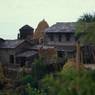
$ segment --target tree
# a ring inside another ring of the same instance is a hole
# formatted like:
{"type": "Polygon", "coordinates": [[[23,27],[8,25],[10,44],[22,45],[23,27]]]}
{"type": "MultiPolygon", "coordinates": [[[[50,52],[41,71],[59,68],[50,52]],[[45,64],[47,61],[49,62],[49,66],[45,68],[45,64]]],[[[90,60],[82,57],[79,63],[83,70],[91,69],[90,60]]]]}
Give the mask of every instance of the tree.
{"type": "Polygon", "coordinates": [[[35,87],[38,87],[39,81],[41,79],[47,74],[47,71],[46,64],[44,63],[42,58],[40,58],[36,60],[35,61],[32,65],[32,77],[35,87]]]}
{"type": "Polygon", "coordinates": [[[46,94],[49,95],[94,95],[95,93],[95,89],[94,91],[95,85],[95,80],[94,82],[92,75],[90,74],[94,71],[90,70],[90,71],[84,68],[83,65],[80,65],[80,70],[78,73],[76,67],[76,63],[69,61],[67,62],[69,63],[66,63],[62,71],[53,75],[49,75],[45,77],[42,81],[42,85],[41,85],[43,90],[48,93],[46,94]],[[79,87],[77,90],[77,86],[79,87]]]}
{"type": "Polygon", "coordinates": [[[27,84],[26,90],[27,94],[28,95],[46,95],[44,92],[39,90],[35,88],[35,89],[32,88],[30,84],[27,84]]]}
{"type": "Polygon", "coordinates": [[[85,14],[78,19],[78,22],[84,22],[88,23],[95,22],[95,13],[93,14],[86,14],[88,13],[85,14]]]}
{"type": "Polygon", "coordinates": [[[86,44],[90,43],[94,44],[93,43],[95,44],[95,37],[94,39],[95,35],[95,14],[85,14],[79,18],[76,25],[76,32],[77,30],[76,34],[79,39],[81,43],[86,43],[86,44]],[[80,36],[81,34],[81,38],[80,36]]]}

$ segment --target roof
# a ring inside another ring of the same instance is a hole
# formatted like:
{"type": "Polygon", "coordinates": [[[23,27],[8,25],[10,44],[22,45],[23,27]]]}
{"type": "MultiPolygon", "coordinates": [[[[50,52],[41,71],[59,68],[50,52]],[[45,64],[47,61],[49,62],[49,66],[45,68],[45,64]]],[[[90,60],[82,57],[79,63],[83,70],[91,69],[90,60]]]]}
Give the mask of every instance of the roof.
{"type": "Polygon", "coordinates": [[[0,38],[0,44],[2,44],[5,40],[2,38],[0,38]]]}
{"type": "Polygon", "coordinates": [[[67,49],[62,49],[58,48],[57,51],[62,52],[74,52],[76,50],[74,49],[69,49],[65,50],[67,49]]]}
{"type": "Polygon", "coordinates": [[[57,33],[59,32],[64,33],[62,32],[67,33],[71,33],[75,32],[75,23],[73,22],[59,22],[55,24],[45,30],[46,33],[57,33]]]}
{"type": "Polygon", "coordinates": [[[53,48],[55,47],[51,46],[46,46],[40,45],[36,45],[31,48],[34,50],[38,50],[42,48],[44,49],[53,48]]]}
{"type": "Polygon", "coordinates": [[[5,40],[1,45],[0,43],[0,48],[15,48],[19,45],[25,41],[23,40],[5,40]]]}
{"type": "Polygon", "coordinates": [[[34,27],[33,29],[32,27],[28,25],[25,25],[18,30],[21,32],[30,32],[34,31],[34,27]]]}
{"type": "Polygon", "coordinates": [[[37,54],[37,52],[32,50],[33,51],[28,50],[28,51],[23,52],[17,55],[17,57],[27,57],[25,58],[33,56],[37,54]]]}

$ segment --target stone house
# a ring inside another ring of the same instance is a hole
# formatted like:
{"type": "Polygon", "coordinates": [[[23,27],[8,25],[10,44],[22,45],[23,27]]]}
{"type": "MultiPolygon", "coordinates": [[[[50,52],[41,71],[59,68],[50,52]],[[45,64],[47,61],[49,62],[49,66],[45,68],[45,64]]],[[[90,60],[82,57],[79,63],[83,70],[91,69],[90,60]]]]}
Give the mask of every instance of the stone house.
{"type": "Polygon", "coordinates": [[[19,30],[20,33],[18,35],[18,39],[12,40],[8,40],[0,39],[0,60],[3,65],[6,77],[14,79],[18,78],[19,74],[22,70],[23,65],[26,69],[24,70],[28,71],[29,74],[31,72],[31,68],[32,64],[34,61],[35,60],[38,58],[38,52],[35,52],[37,51],[31,49],[31,47],[33,47],[35,45],[33,39],[32,41],[33,35],[33,33],[34,29],[28,25],[26,25],[21,28],[19,30]]]}
{"type": "Polygon", "coordinates": [[[57,50],[59,57],[63,59],[64,58],[74,57],[75,49],[75,24],[73,22],[69,23],[65,23],[61,22],[63,23],[60,22],[59,24],[59,22],[55,24],[48,28],[44,31],[44,44],[48,46],[54,46],[57,50]]]}
{"type": "Polygon", "coordinates": [[[30,63],[37,57],[34,56],[37,56],[39,52],[38,51],[40,48],[41,47],[42,48],[47,47],[47,51],[48,49],[48,48],[52,47],[56,49],[61,63],[61,58],[63,63],[64,59],[71,57],[73,57],[75,52],[75,38],[74,33],[75,35],[75,30],[74,23],[57,23],[53,25],[50,27],[48,27],[48,25],[46,21],[44,20],[41,22],[40,22],[36,30],[36,33],[34,33],[34,29],[31,26],[27,25],[24,26],[19,29],[18,39],[14,40],[5,40],[1,42],[2,44],[0,46],[0,53],[2,54],[1,58],[0,56],[2,63],[9,64],[24,64],[22,65],[30,63]],[[35,45],[35,39],[38,39],[38,41],[41,37],[43,39],[43,43],[40,44],[40,47],[38,47],[36,46],[39,46],[39,42],[38,44],[36,43],[35,45]],[[43,33],[37,38],[37,34],[38,36],[41,31],[43,33]],[[36,47],[38,48],[38,50],[35,48],[33,47],[36,47]],[[5,59],[7,60],[4,60],[5,59]]]}
{"type": "Polygon", "coordinates": [[[32,40],[33,32],[34,29],[28,25],[23,26],[21,29],[20,27],[20,31],[18,39],[14,40],[6,40],[0,39],[0,59],[3,64],[16,64],[25,65],[27,62],[27,64],[32,63],[32,62],[37,56],[38,55],[36,51],[32,50],[31,49],[32,46],[34,46],[34,44],[32,40]]]}
{"type": "MultiPolygon", "coordinates": [[[[36,31],[34,34],[34,30],[31,26],[27,25],[24,26],[19,29],[18,39],[14,40],[4,40],[1,42],[0,43],[0,53],[2,54],[1,58],[0,56],[2,63],[8,64],[12,63],[13,64],[22,63],[20,64],[24,63],[23,64],[27,63],[27,60],[29,61],[30,59],[32,60],[31,56],[32,58],[34,55],[34,59],[36,54],[37,56],[38,52],[35,48],[34,50],[33,47],[37,47],[39,44],[40,43],[36,44],[38,43],[35,44],[35,39],[40,40],[41,37],[43,39],[43,43],[40,44],[40,45],[42,48],[47,47],[53,47],[57,50],[58,54],[59,57],[63,59],[64,58],[72,57],[74,56],[75,48],[75,38],[74,33],[75,35],[75,30],[74,23],[57,23],[53,25],[50,28],[48,25],[46,21],[44,20],[41,22],[40,22],[38,26],[35,31],[36,31]],[[41,32],[41,35],[38,34],[41,32]],[[4,60],[5,59],[7,60],[4,60]]],[[[29,63],[31,62],[28,62],[29,63]]]]}
{"type": "Polygon", "coordinates": [[[35,51],[28,49],[32,46],[34,45],[29,42],[25,40],[6,40],[1,44],[0,45],[0,60],[3,66],[5,73],[4,73],[7,78],[17,79],[19,77],[19,73],[23,70],[22,67],[24,66],[28,72],[26,73],[30,73],[31,72],[31,68],[32,64],[34,61],[34,60],[38,58],[38,53],[35,51]]]}
{"type": "MultiPolygon", "coordinates": [[[[7,67],[11,69],[15,66],[16,69],[14,70],[18,70],[18,64],[20,68],[21,67],[25,65],[25,66],[30,67],[30,66],[35,59],[37,59],[40,54],[41,54],[39,50],[45,51],[42,53],[45,54],[49,54],[46,52],[53,50],[51,49],[55,49],[57,52],[58,57],[58,61],[59,63],[63,63],[69,58],[75,57],[76,49],[76,39],[75,34],[76,30],[75,27],[75,23],[73,22],[59,22],[55,24],[50,27],[48,25],[46,21],[44,20],[41,22],[40,22],[34,33],[34,28],[30,27],[32,26],[26,25],[24,26],[19,29],[18,39],[14,40],[6,40],[0,39],[0,61],[4,64],[6,64],[10,67],[7,67]],[[34,41],[36,40],[37,42],[34,41]],[[42,42],[40,41],[43,40],[42,42]]],[[[47,56],[48,60],[50,59],[49,56],[47,56]]],[[[94,59],[95,61],[95,56],[94,59]]]]}
{"type": "Polygon", "coordinates": [[[36,51],[30,50],[30,46],[31,47],[34,45],[29,42],[25,40],[5,40],[0,46],[0,59],[3,64],[16,64],[25,65],[25,63],[29,64],[27,63],[32,63],[34,57],[34,60],[37,55],[37,52],[36,51]]]}

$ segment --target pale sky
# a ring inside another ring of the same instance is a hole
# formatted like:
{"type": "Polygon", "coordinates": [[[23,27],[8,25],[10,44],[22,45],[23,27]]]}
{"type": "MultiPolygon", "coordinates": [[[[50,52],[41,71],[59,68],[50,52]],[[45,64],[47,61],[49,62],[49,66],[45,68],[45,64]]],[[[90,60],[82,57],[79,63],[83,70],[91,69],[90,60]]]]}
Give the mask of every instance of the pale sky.
{"type": "Polygon", "coordinates": [[[36,27],[40,20],[46,19],[46,20],[49,24],[50,25],[55,24],[57,22],[69,22],[76,21],[79,17],[85,13],[91,13],[95,12],[95,0],[0,0],[0,37],[6,39],[14,39],[18,36],[17,35],[19,28],[26,24],[28,24],[33,27],[36,28],[36,27]]]}

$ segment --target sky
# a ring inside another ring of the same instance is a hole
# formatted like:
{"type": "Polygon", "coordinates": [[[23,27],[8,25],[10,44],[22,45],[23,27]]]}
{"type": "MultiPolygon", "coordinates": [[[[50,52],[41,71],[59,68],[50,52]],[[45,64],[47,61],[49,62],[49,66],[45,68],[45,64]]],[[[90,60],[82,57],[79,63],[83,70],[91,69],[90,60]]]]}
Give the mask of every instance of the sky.
{"type": "Polygon", "coordinates": [[[49,26],[50,26],[56,23],[57,22],[73,22],[77,21],[77,19],[81,16],[86,13],[91,13],[95,12],[95,0],[0,0],[0,38],[9,39],[16,39],[17,37],[17,33],[19,33],[19,28],[23,27],[22,26],[27,24],[31,26],[35,29],[40,21],[44,19],[48,22],[49,26]]]}

